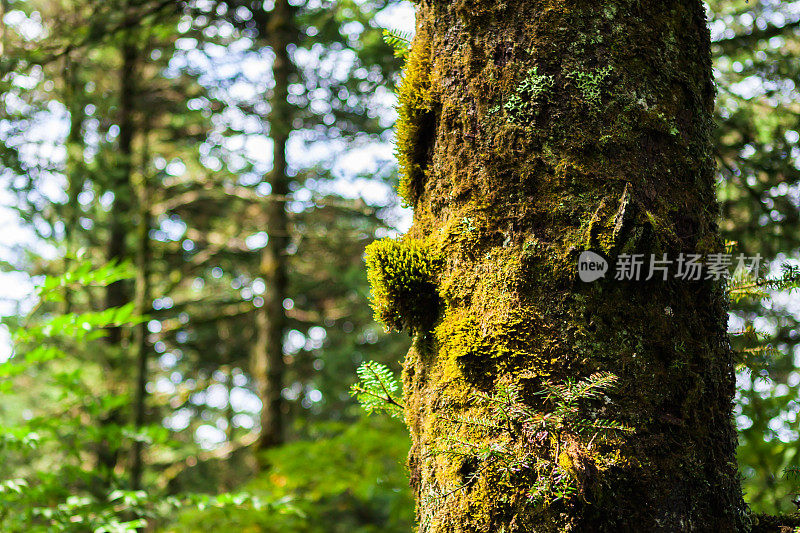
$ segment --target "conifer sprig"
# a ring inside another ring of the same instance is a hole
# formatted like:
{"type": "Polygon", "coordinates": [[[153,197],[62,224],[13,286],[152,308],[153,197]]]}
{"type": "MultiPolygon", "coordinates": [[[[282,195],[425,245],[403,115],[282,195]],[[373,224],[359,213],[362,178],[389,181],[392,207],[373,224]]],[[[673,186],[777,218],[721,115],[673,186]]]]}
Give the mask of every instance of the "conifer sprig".
{"type": "Polygon", "coordinates": [[[748,324],[740,330],[730,332],[729,335],[733,337],[739,337],[741,341],[749,346],[735,350],[735,361],[739,370],[745,370],[749,372],[756,372],[768,367],[770,360],[780,356],[781,352],[771,344],[767,342],[766,336],[755,329],[753,324],[748,324]]]}
{"type": "Polygon", "coordinates": [[[734,302],[738,302],[746,298],[751,298],[762,300],[769,298],[772,292],[792,291],[800,289],[800,266],[785,263],[782,267],[782,272],[780,276],[775,278],[758,278],[746,273],[743,273],[734,278],[729,285],[727,290],[730,297],[734,302]]]}

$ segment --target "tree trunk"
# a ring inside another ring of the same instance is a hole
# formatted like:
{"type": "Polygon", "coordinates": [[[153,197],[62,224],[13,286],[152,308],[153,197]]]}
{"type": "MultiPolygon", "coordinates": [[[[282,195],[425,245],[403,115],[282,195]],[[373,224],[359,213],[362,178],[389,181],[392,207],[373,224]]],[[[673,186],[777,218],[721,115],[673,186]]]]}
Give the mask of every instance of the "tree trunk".
{"type": "MultiPolygon", "coordinates": [[[[118,149],[119,153],[119,164],[112,178],[112,187],[115,197],[111,217],[109,239],[107,245],[107,260],[120,262],[127,258],[126,242],[131,216],[134,192],[132,184],[133,160],[133,142],[136,135],[134,117],[138,52],[136,45],[132,43],[132,37],[126,35],[122,50],[122,65],[120,74],[119,133],[118,149]]],[[[130,302],[130,296],[124,281],[119,281],[108,285],[106,295],[106,308],[119,307],[130,302]]],[[[112,346],[119,346],[122,340],[122,329],[118,326],[109,329],[107,340],[112,346]]]]}
{"type": "Polygon", "coordinates": [[[288,101],[288,91],[291,63],[288,46],[297,39],[293,9],[287,0],[277,0],[264,33],[275,56],[272,69],[275,83],[270,101],[271,109],[269,118],[270,134],[274,144],[273,153],[273,168],[269,177],[272,195],[277,198],[267,203],[265,210],[265,225],[270,238],[261,256],[260,275],[265,283],[264,304],[256,313],[256,340],[254,345],[252,370],[262,404],[260,420],[261,424],[260,449],[266,449],[283,443],[284,431],[282,391],[285,365],[283,358],[283,338],[286,326],[286,319],[283,302],[287,295],[287,258],[286,249],[289,242],[288,219],[283,199],[289,192],[289,178],[287,174],[286,148],[292,127],[293,110],[288,101]]]}
{"type": "Polygon", "coordinates": [[[66,141],[67,157],[66,166],[68,202],[65,226],[65,239],[68,254],[75,252],[77,242],[75,236],[78,232],[79,206],[78,196],[82,189],[85,177],[83,156],[84,144],[82,129],[85,117],[83,91],[77,67],[68,54],[65,58],[64,72],[65,100],[70,113],[70,128],[66,141]]]}
{"type": "MultiPolygon", "coordinates": [[[[144,316],[152,311],[151,278],[151,264],[153,260],[151,250],[150,231],[152,227],[152,219],[150,211],[150,185],[148,181],[149,150],[147,146],[147,125],[142,130],[145,138],[141,169],[137,188],[138,212],[135,292],[135,316],[144,316]]],[[[135,326],[133,342],[137,371],[135,386],[134,414],[133,418],[134,426],[138,432],[144,427],[146,415],[146,387],[148,376],[148,364],[151,353],[151,347],[148,338],[147,322],[143,322],[135,326]]],[[[143,470],[143,442],[138,439],[133,443],[131,469],[131,490],[140,490],[143,470]]]]}
{"type": "Polygon", "coordinates": [[[7,38],[6,27],[3,18],[7,14],[8,10],[8,0],[0,0],[0,56],[6,53],[7,43],[7,38]]]}
{"type": "Polygon", "coordinates": [[[397,150],[404,175],[400,191],[414,208],[414,225],[403,241],[383,245],[387,253],[373,256],[378,266],[375,308],[389,325],[411,327],[415,341],[404,363],[405,414],[414,440],[408,463],[418,500],[419,532],[680,531],[742,531],[746,517],[735,462],[736,435],[731,420],[735,379],[726,330],[726,299],[721,282],[680,280],[614,281],[614,265],[620,254],[707,254],[720,251],[710,138],[713,97],[709,36],[700,0],[633,1],[465,0],[454,2],[423,0],[401,93],[397,150]],[[588,284],[576,279],[579,254],[588,249],[605,256],[612,266],[605,278],[588,284]]]}
{"type": "MultiPolygon", "coordinates": [[[[64,237],[67,258],[66,262],[72,261],[74,254],[79,250],[79,240],[80,228],[79,224],[80,214],[79,195],[83,187],[85,180],[84,149],[85,148],[82,130],[85,118],[85,107],[84,89],[81,84],[78,68],[68,53],[64,59],[64,99],[70,114],[70,127],[66,142],[66,149],[67,155],[65,167],[65,172],[67,180],[67,200],[64,237]]],[[[65,291],[64,297],[65,313],[71,312],[72,304],[72,296],[70,291],[65,291]]]]}
{"type": "MultiPolygon", "coordinates": [[[[121,48],[122,60],[119,82],[120,97],[119,110],[119,164],[115,172],[111,177],[111,189],[115,194],[114,203],[110,215],[109,239],[106,245],[106,261],[123,262],[128,256],[126,242],[130,225],[133,200],[133,144],[136,133],[134,115],[136,92],[136,76],[138,57],[138,51],[129,34],[121,48]]],[[[110,349],[109,354],[109,366],[112,371],[119,370],[124,362],[118,354],[123,353],[121,345],[123,338],[121,326],[108,327],[105,340],[110,349]]],[[[105,308],[118,308],[132,301],[125,281],[117,281],[106,286],[105,308]]],[[[99,463],[105,467],[110,477],[119,459],[119,444],[106,441],[99,444],[98,457],[99,463]]],[[[119,408],[114,408],[104,416],[103,425],[116,425],[125,423],[123,414],[119,408]]]]}

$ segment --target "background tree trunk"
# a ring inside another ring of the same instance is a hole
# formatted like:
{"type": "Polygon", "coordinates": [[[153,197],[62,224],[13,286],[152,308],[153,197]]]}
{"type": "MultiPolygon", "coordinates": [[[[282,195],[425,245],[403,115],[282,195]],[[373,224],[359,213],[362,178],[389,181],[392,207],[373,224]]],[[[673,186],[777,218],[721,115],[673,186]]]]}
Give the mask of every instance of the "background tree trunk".
{"type": "MultiPolygon", "coordinates": [[[[67,157],[66,166],[68,207],[65,223],[65,242],[67,255],[75,254],[80,245],[77,236],[80,232],[79,220],[80,216],[80,204],[78,198],[86,178],[85,176],[83,126],[85,118],[85,104],[84,89],[81,85],[80,73],[78,65],[68,53],[64,59],[64,92],[70,115],[70,127],[66,142],[67,157]]],[[[69,312],[70,294],[65,294],[66,306],[69,312]]]]}
{"type": "MultiPolygon", "coordinates": [[[[138,209],[138,218],[136,232],[135,316],[147,316],[152,310],[151,269],[153,258],[150,234],[153,224],[150,208],[149,155],[149,128],[146,123],[141,130],[144,138],[140,174],[136,189],[138,209]]],[[[133,334],[133,348],[136,365],[136,379],[134,387],[133,422],[137,432],[145,426],[147,411],[147,392],[146,387],[149,375],[148,366],[152,351],[148,336],[147,320],[135,326],[133,334]]],[[[133,444],[130,476],[132,490],[141,490],[144,467],[144,442],[138,438],[133,444]]]]}
{"type": "MultiPolygon", "coordinates": [[[[110,178],[109,188],[114,192],[114,203],[110,213],[108,240],[106,244],[106,261],[121,263],[128,257],[127,239],[131,224],[134,195],[132,179],[133,175],[133,165],[134,139],[136,135],[135,116],[138,49],[129,33],[121,47],[121,68],[119,74],[119,84],[120,96],[118,121],[119,119],[119,164],[110,178]]],[[[109,369],[116,374],[128,361],[123,357],[123,327],[114,326],[107,329],[105,340],[110,349],[109,369]]],[[[98,447],[98,460],[107,472],[109,484],[113,477],[120,453],[119,443],[106,436],[98,447]]],[[[105,290],[105,308],[119,308],[131,302],[130,290],[126,279],[110,283],[105,290]]],[[[103,416],[102,425],[108,427],[123,423],[125,416],[120,407],[115,407],[103,416]]]]}
{"type": "Polygon", "coordinates": [[[288,220],[284,199],[289,192],[289,181],[286,156],[286,149],[292,127],[293,111],[288,99],[289,78],[292,66],[288,46],[297,39],[293,10],[287,0],[277,0],[264,32],[275,55],[272,70],[275,83],[270,100],[271,109],[269,118],[270,134],[274,144],[273,153],[273,167],[269,179],[272,194],[277,198],[267,203],[265,211],[265,224],[269,239],[261,257],[260,274],[265,283],[264,304],[256,313],[256,338],[253,354],[253,373],[262,404],[259,448],[264,449],[281,444],[284,438],[283,403],[281,397],[285,367],[283,356],[283,338],[286,326],[286,318],[283,302],[287,295],[287,258],[286,249],[289,242],[288,220]]]}
{"type": "Polygon", "coordinates": [[[422,532],[573,531],[735,531],[744,529],[745,511],[735,465],[736,435],[730,418],[735,376],[726,331],[726,300],[721,283],[712,281],[614,281],[614,262],[620,253],[665,254],[675,261],[680,253],[708,254],[720,251],[710,138],[713,98],[709,37],[703,7],[697,0],[589,2],[536,0],[423,2],[403,84],[398,137],[403,193],[415,209],[414,224],[404,242],[422,243],[439,266],[435,279],[440,305],[433,323],[415,322],[415,343],[405,362],[406,417],[414,439],[409,462],[422,532]],[[541,391],[601,372],[614,373],[616,387],[600,387],[597,394],[575,394],[576,411],[565,417],[556,394],[541,391]],[[584,249],[602,253],[612,261],[607,279],[585,284],[576,278],[578,256],[584,249]],[[600,431],[598,419],[623,424],[633,430],[600,431]]]}
{"type": "MultiPolygon", "coordinates": [[[[120,95],[119,112],[119,164],[112,178],[111,189],[114,193],[114,202],[110,217],[109,239],[107,245],[107,260],[121,262],[129,256],[126,243],[132,216],[134,193],[132,184],[133,162],[133,145],[136,132],[134,113],[135,108],[138,54],[137,46],[132,42],[133,36],[125,36],[125,43],[121,46],[122,60],[119,84],[120,95]]],[[[130,292],[124,281],[117,281],[107,286],[106,299],[106,308],[120,307],[130,302],[130,292]]],[[[107,340],[110,345],[119,346],[122,340],[122,328],[117,327],[109,329],[107,340]]]]}
{"type": "Polygon", "coordinates": [[[5,24],[3,20],[5,15],[8,11],[8,0],[0,0],[0,54],[4,54],[6,51],[7,37],[5,24]]]}

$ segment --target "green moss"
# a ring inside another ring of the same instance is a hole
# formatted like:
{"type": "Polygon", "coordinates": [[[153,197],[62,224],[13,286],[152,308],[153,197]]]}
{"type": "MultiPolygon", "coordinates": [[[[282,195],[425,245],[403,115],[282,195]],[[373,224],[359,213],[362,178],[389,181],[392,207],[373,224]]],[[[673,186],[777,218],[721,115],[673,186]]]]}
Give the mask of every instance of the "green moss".
{"type": "MultiPolygon", "coordinates": [[[[481,324],[478,315],[466,309],[454,309],[449,311],[435,327],[434,336],[440,353],[450,364],[443,366],[441,380],[445,382],[455,383],[466,378],[475,385],[491,386],[498,367],[506,367],[531,355],[520,347],[531,322],[525,320],[521,313],[514,310],[490,310],[493,315],[503,314],[502,318],[481,324]]],[[[463,385],[454,394],[458,397],[467,396],[471,389],[463,385]]]]}
{"type": "Polygon", "coordinates": [[[430,327],[438,314],[439,298],[436,286],[436,273],[438,261],[431,249],[418,241],[410,240],[384,239],[373,243],[366,249],[366,262],[369,282],[372,288],[372,304],[376,319],[389,328],[399,331],[406,329],[411,331],[424,330],[430,327]]]}
{"type": "Polygon", "coordinates": [[[427,146],[434,134],[435,118],[436,114],[431,79],[431,50],[429,40],[425,32],[421,31],[415,36],[399,89],[399,114],[396,126],[397,154],[401,175],[399,193],[408,205],[414,205],[421,194],[424,184],[428,153],[427,146]]]}

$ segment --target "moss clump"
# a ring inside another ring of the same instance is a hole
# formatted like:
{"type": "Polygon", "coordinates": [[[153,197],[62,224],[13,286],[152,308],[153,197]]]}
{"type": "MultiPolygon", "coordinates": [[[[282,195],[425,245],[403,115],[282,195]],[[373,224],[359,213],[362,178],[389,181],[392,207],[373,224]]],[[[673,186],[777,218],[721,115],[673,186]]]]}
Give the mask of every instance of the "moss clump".
{"type": "Polygon", "coordinates": [[[366,249],[366,262],[369,282],[372,288],[372,303],[376,319],[389,328],[399,331],[406,329],[410,331],[424,330],[430,328],[438,314],[439,300],[435,280],[438,261],[433,251],[419,241],[409,240],[384,239],[373,243],[366,249]]]}
{"type": "Polygon", "coordinates": [[[396,128],[398,161],[401,173],[401,180],[399,186],[399,194],[409,205],[413,205],[420,195],[424,184],[425,172],[428,162],[427,148],[434,135],[436,113],[431,87],[431,50],[429,40],[423,30],[414,39],[414,45],[410,51],[402,82],[399,88],[399,114],[396,128]]]}

